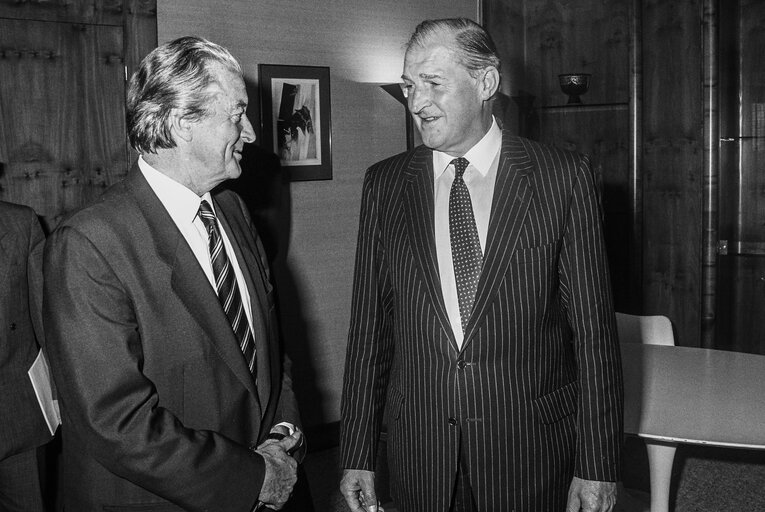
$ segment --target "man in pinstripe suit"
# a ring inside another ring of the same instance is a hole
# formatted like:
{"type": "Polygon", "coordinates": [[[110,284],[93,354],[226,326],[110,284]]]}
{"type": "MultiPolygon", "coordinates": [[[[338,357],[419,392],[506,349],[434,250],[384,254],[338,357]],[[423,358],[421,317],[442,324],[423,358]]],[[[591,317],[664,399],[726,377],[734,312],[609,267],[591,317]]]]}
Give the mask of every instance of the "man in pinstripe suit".
{"type": "Polygon", "coordinates": [[[373,475],[382,423],[386,425],[392,496],[402,512],[611,511],[615,503],[622,416],[621,369],[598,200],[587,158],[516,137],[500,130],[491,114],[492,99],[498,89],[500,63],[489,35],[478,25],[464,18],[421,22],[407,45],[403,77],[409,107],[425,145],[375,164],[365,173],[341,420],[342,491],[353,512],[377,510],[373,475]],[[455,221],[450,212],[458,182],[469,191],[468,206],[478,267],[473,292],[464,293],[466,277],[456,265],[464,260],[455,243],[455,221]]]}

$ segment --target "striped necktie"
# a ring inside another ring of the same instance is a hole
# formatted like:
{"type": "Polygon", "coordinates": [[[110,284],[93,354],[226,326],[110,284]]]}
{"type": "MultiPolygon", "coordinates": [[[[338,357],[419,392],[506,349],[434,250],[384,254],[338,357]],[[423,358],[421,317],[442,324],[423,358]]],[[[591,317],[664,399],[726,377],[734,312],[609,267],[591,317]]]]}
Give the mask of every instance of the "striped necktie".
{"type": "Polygon", "coordinates": [[[211,261],[218,297],[235,334],[250,371],[254,375],[255,370],[256,354],[253,336],[245,311],[234,270],[226,254],[222,238],[220,234],[216,217],[209,203],[203,200],[200,205],[198,214],[208,232],[208,242],[211,261]]]}
{"type": "Polygon", "coordinates": [[[469,192],[462,176],[469,165],[468,159],[461,157],[452,160],[451,164],[455,167],[455,177],[449,194],[449,222],[451,247],[461,321],[463,333],[471,314],[481,272],[482,266],[482,252],[469,192]]]}

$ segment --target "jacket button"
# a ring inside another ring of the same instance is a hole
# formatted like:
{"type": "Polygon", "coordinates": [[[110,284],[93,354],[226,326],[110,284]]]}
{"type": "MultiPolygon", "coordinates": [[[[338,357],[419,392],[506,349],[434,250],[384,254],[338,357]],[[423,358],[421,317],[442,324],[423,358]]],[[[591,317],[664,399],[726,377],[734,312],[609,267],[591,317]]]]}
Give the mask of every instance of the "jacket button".
{"type": "Polygon", "coordinates": [[[449,418],[448,422],[450,426],[456,426],[457,424],[457,420],[454,418],[449,418]]]}
{"type": "Polygon", "coordinates": [[[467,366],[466,365],[465,361],[461,360],[457,363],[458,370],[465,370],[463,369],[467,366]]]}

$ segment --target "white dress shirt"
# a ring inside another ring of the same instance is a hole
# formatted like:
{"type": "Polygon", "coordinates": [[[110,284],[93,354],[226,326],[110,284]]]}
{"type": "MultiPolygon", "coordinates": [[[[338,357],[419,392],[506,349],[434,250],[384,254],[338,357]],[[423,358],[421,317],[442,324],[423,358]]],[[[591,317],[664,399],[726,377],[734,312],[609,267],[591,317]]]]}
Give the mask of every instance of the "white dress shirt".
{"type": "MultiPolygon", "coordinates": [[[[178,228],[188,244],[206,275],[213,289],[217,293],[209,250],[208,234],[201,219],[198,215],[199,208],[202,200],[206,200],[215,213],[215,208],[209,192],[200,197],[188,188],[152,167],[140,156],[137,162],[140,170],[178,228]]],[[[216,216],[216,222],[222,237],[226,254],[233,268],[247,318],[252,331],[252,317],[250,297],[245,279],[227,234],[216,216]]]]}
{"type": "MultiPolygon", "coordinates": [[[[455,173],[454,166],[449,163],[455,158],[439,151],[433,151],[435,222],[435,241],[442,292],[447,312],[457,344],[461,348],[464,337],[462,329],[458,298],[451,249],[449,222],[449,196],[455,173]]],[[[501,131],[493,118],[491,127],[484,137],[463,156],[470,162],[464,174],[463,178],[469,191],[482,252],[485,253],[487,235],[502,139],[501,131]]]]}

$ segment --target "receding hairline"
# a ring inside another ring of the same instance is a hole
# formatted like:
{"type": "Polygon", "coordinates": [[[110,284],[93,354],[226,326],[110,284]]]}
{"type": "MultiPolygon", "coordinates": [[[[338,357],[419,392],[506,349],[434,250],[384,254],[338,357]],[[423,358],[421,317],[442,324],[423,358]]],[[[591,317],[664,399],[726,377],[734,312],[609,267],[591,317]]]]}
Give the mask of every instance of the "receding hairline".
{"type": "MultiPolygon", "coordinates": [[[[455,62],[464,67],[471,73],[474,71],[464,57],[464,52],[459,40],[461,34],[472,31],[472,27],[456,27],[445,24],[433,25],[426,31],[422,33],[415,39],[414,34],[405,45],[404,63],[406,64],[407,56],[416,49],[426,50],[430,48],[439,47],[445,48],[455,62]]],[[[475,69],[482,69],[483,67],[475,69]]]]}
{"type": "Polygon", "coordinates": [[[211,96],[215,96],[226,93],[223,83],[227,75],[236,79],[241,85],[241,91],[234,89],[230,91],[233,95],[234,101],[232,106],[235,107],[247,108],[249,101],[243,74],[241,70],[233,68],[223,63],[216,61],[211,61],[207,66],[207,71],[210,81],[205,92],[211,96]],[[234,97],[239,92],[243,93],[244,99],[234,97]]]}
{"type": "Polygon", "coordinates": [[[415,48],[420,48],[424,49],[433,46],[443,46],[449,50],[452,54],[457,54],[459,47],[457,39],[459,32],[458,30],[447,26],[437,26],[431,31],[422,35],[418,40],[410,40],[405,46],[405,55],[415,48]]]}
{"type": "MultiPolygon", "coordinates": [[[[406,79],[406,65],[408,56],[415,51],[427,51],[429,56],[433,56],[435,52],[438,48],[443,48],[450,58],[455,62],[465,67],[459,53],[453,44],[451,45],[445,42],[430,41],[423,44],[413,45],[406,51],[404,62],[404,71],[401,76],[402,79],[406,79]]],[[[421,73],[418,76],[425,78],[429,76],[421,73]]],[[[435,77],[439,75],[431,75],[435,77]]]]}

